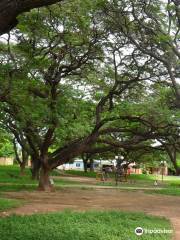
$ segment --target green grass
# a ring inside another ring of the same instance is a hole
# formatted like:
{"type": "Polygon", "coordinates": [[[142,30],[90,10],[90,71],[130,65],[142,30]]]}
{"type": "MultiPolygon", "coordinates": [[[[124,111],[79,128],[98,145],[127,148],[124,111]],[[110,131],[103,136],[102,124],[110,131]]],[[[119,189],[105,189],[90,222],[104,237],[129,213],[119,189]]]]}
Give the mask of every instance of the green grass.
{"type": "Polygon", "coordinates": [[[180,154],[178,154],[177,157],[177,164],[180,168],[180,154]]]}
{"type": "Polygon", "coordinates": [[[11,191],[15,191],[28,190],[26,191],[35,190],[37,187],[37,181],[31,179],[31,176],[30,169],[25,169],[25,174],[24,176],[20,176],[20,170],[19,166],[15,166],[0,166],[0,192],[11,191]]]}
{"type": "Polygon", "coordinates": [[[173,187],[170,187],[166,188],[158,190],[150,190],[144,191],[147,193],[158,194],[167,195],[176,196],[180,196],[180,188],[173,187]]]}
{"type": "Polygon", "coordinates": [[[65,173],[77,176],[88,177],[90,177],[95,178],[96,176],[96,172],[86,172],[78,170],[66,170],[65,173]]]}
{"type": "Polygon", "coordinates": [[[21,201],[12,199],[0,198],[0,211],[4,211],[9,209],[12,208],[20,206],[22,202],[21,201]]]}
{"type": "MultiPolygon", "coordinates": [[[[11,183],[9,184],[3,183],[5,184],[0,184],[0,192],[4,192],[19,191],[33,191],[37,190],[38,186],[38,183],[32,184],[26,183],[28,184],[22,183],[23,184],[17,183],[19,184],[15,183],[11,183]]],[[[75,185],[79,185],[83,184],[78,182],[67,180],[59,179],[54,181],[55,183],[55,187],[56,189],[60,188],[64,186],[71,185],[71,186],[75,185]]]]}
{"type": "MultiPolygon", "coordinates": [[[[24,176],[20,176],[20,170],[19,166],[15,165],[16,166],[0,166],[0,192],[15,191],[31,191],[36,190],[38,185],[38,181],[36,180],[32,180],[31,177],[31,173],[29,168],[26,168],[25,170],[25,174],[24,176]]],[[[60,187],[66,185],[81,184],[79,183],[74,181],[61,179],[55,179],[54,182],[55,182],[55,186],[60,187]]],[[[56,176],[58,176],[58,172],[54,171],[53,171],[51,175],[56,176]]]]}
{"type": "Polygon", "coordinates": [[[180,180],[176,181],[171,181],[169,185],[173,187],[175,187],[180,188],[180,180]]]}
{"type": "Polygon", "coordinates": [[[149,229],[172,229],[169,221],[165,219],[146,215],[142,213],[129,213],[113,211],[109,212],[85,212],[81,213],[77,212],[65,211],[65,212],[49,214],[25,216],[16,216],[16,215],[4,218],[0,218],[0,232],[1,240],[40,240],[47,240],[51,239],[56,240],[126,240],[136,240],[140,239],[145,240],[170,240],[172,236],[169,234],[145,234],[141,237],[137,237],[134,232],[135,228],[139,226],[149,229]]]}
{"type": "MultiPolygon", "coordinates": [[[[96,176],[96,172],[86,172],[78,170],[67,170],[64,172],[72,175],[86,177],[90,177],[95,178],[96,176]]],[[[154,175],[140,174],[131,174],[129,178],[129,179],[136,180],[140,180],[151,181],[155,179],[155,176],[154,175]]],[[[114,176],[113,174],[109,174],[111,175],[109,176],[113,178],[114,176]]]]}
{"type": "MultiPolygon", "coordinates": [[[[156,178],[156,176],[151,174],[131,174],[129,177],[130,180],[149,181],[154,181],[156,178]]],[[[96,172],[87,172],[87,173],[83,171],[77,170],[66,170],[65,173],[77,176],[86,177],[90,177],[95,178],[96,176],[96,172]]],[[[180,177],[172,176],[164,176],[164,181],[167,182],[171,183],[175,182],[180,184],[180,177]]],[[[161,175],[159,175],[158,178],[159,181],[161,181],[161,175]]],[[[113,178],[114,176],[113,174],[109,174],[111,175],[109,176],[113,178]]]]}
{"type": "MultiPolygon", "coordinates": [[[[33,191],[37,189],[38,183],[36,180],[32,180],[31,177],[30,169],[27,168],[25,171],[25,176],[19,176],[20,170],[18,166],[0,166],[0,192],[15,191],[33,191]]],[[[143,174],[141,175],[135,174],[131,174],[128,180],[128,183],[118,183],[119,187],[127,188],[131,187],[135,189],[142,188],[146,189],[147,188],[153,188],[154,184],[155,175],[147,175],[143,174]]],[[[169,195],[180,196],[180,177],[168,176],[164,177],[164,181],[163,185],[159,180],[159,187],[165,188],[161,190],[151,190],[151,193],[156,193],[169,195]]],[[[54,181],[56,190],[57,189],[67,186],[73,186],[77,187],[77,185],[85,187],[87,183],[82,183],[77,181],[62,179],[55,178],[54,181]]],[[[97,174],[94,172],[86,172],[73,170],[69,170],[65,172],[75,176],[88,177],[94,178],[97,174]]],[[[115,186],[114,176],[112,177],[110,182],[106,182],[104,183],[97,181],[97,185],[110,186],[115,186]]],[[[51,175],[56,176],[61,175],[58,171],[53,171],[51,175]]],[[[160,180],[160,175],[159,178],[160,180]]]]}
{"type": "Polygon", "coordinates": [[[155,176],[150,174],[130,174],[129,178],[130,180],[134,180],[149,181],[154,181],[155,180],[155,176]]]}
{"type": "Polygon", "coordinates": [[[53,179],[56,187],[57,186],[70,185],[74,185],[75,184],[76,185],[83,184],[80,182],[67,179],[56,179],[58,178],[54,179],[53,179]]]}
{"type": "MultiPolygon", "coordinates": [[[[131,174],[128,179],[130,180],[145,181],[153,181],[155,180],[155,176],[154,175],[146,174],[131,174]]],[[[86,177],[90,177],[95,178],[96,176],[96,172],[87,172],[87,173],[83,171],[77,170],[66,170],[65,173],[66,173],[77,176],[86,177]]],[[[114,174],[110,174],[110,178],[114,179],[114,174]]]]}
{"type": "Polygon", "coordinates": [[[31,184],[36,183],[36,181],[31,179],[31,176],[30,169],[28,168],[25,169],[25,174],[24,176],[20,176],[20,170],[19,166],[15,166],[17,165],[13,166],[0,166],[0,183],[14,183],[27,184],[31,184]]]}
{"type": "MultiPolygon", "coordinates": [[[[164,176],[164,182],[171,185],[173,184],[178,185],[180,185],[180,177],[178,176],[164,176]]],[[[159,177],[160,182],[161,181],[161,177],[159,177]]]]}
{"type": "Polygon", "coordinates": [[[37,189],[37,185],[20,184],[10,184],[8,185],[0,185],[0,192],[5,192],[20,191],[33,191],[37,189]]]}
{"type": "MultiPolygon", "coordinates": [[[[161,179],[161,175],[157,176],[149,174],[131,174],[128,178],[129,184],[134,184],[147,185],[153,186],[154,182],[156,179],[158,180],[160,185],[170,185],[180,187],[180,177],[174,176],[164,176],[164,180],[162,183],[161,179]]],[[[89,172],[85,173],[84,171],[74,170],[66,170],[65,172],[72,175],[76,176],[87,177],[95,178],[96,176],[96,172],[89,172]]],[[[110,174],[110,179],[112,179],[112,183],[106,183],[105,181],[105,185],[114,185],[114,178],[115,178],[113,174],[110,174]]],[[[96,183],[101,185],[103,183],[99,182],[96,183]]],[[[125,185],[125,183],[122,184],[125,185]]]]}
{"type": "MultiPolygon", "coordinates": [[[[29,184],[34,184],[38,182],[36,180],[31,180],[31,173],[30,168],[27,167],[25,170],[25,172],[24,176],[20,176],[20,169],[18,165],[15,165],[11,166],[0,166],[0,183],[12,183],[29,184]]],[[[50,174],[53,176],[58,176],[61,174],[57,173],[59,172],[55,170],[50,174]]]]}

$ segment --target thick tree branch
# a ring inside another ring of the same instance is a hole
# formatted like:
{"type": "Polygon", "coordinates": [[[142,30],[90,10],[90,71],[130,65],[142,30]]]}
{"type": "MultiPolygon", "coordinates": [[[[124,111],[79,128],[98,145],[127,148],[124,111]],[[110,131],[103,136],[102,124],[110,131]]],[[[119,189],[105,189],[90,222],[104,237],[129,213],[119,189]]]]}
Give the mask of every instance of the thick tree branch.
{"type": "Polygon", "coordinates": [[[16,26],[18,22],[17,20],[17,16],[22,13],[30,10],[34,8],[38,8],[43,6],[47,6],[61,1],[62,0],[1,0],[0,3],[0,34],[6,33],[16,26]]]}

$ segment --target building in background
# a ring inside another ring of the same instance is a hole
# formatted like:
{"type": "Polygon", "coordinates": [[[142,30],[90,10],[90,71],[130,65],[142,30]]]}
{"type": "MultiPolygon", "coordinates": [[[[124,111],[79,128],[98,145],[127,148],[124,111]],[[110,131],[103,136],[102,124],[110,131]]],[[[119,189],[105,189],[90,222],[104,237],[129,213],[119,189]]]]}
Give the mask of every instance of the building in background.
{"type": "MultiPolygon", "coordinates": [[[[58,169],[65,170],[78,170],[83,171],[84,169],[84,165],[83,160],[79,159],[75,159],[73,163],[67,163],[62,165],[58,167],[58,169]]],[[[93,165],[93,167],[95,171],[100,169],[104,165],[115,166],[116,164],[115,165],[115,160],[111,161],[105,160],[94,160],[93,165]]]]}
{"type": "Polygon", "coordinates": [[[9,157],[0,157],[0,165],[5,165],[5,166],[9,165],[13,165],[13,160],[14,162],[13,158],[9,157]]]}

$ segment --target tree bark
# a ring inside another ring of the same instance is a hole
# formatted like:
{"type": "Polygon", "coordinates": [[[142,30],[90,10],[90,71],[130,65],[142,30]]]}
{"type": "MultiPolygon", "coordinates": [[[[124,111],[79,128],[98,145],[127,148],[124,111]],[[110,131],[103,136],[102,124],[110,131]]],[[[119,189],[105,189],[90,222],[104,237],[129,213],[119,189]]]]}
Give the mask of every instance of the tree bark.
{"type": "Polygon", "coordinates": [[[81,155],[83,161],[84,171],[85,172],[87,172],[88,168],[87,163],[88,163],[88,159],[87,154],[82,153],[84,154],[81,155]]]}
{"type": "Polygon", "coordinates": [[[38,189],[41,191],[52,191],[54,190],[54,186],[52,184],[50,180],[49,173],[50,175],[50,169],[49,169],[45,167],[41,167],[39,181],[39,185],[38,189]]]}
{"type": "Polygon", "coordinates": [[[26,162],[22,162],[20,165],[20,176],[24,176],[25,174],[25,170],[26,162]]]}
{"type": "Polygon", "coordinates": [[[24,172],[28,159],[28,155],[26,151],[22,148],[22,160],[19,156],[18,151],[16,144],[16,140],[14,138],[13,143],[14,149],[16,160],[18,163],[20,167],[20,176],[22,176],[26,173],[24,172]]]}
{"type": "Polygon", "coordinates": [[[90,159],[90,172],[94,172],[94,160],[92,159],[90,159]]]}
{"type": "Polygon", "coordinates": [[[20,173],[21,176],[25,175],[25,168],[28,161],[28,156],[27,152],[23,149],[22,150],[22,161],[20,165],[20,170],[21,168],[20,173]]]}
{"type": "Polygon", "coordinates": [[[180,167],[178,167],[174,170],[176,170],[176,175],[179,176],[180,176],[180,167]]]}
{"type": "Polygon", "coordinates": [[[31,169],[32,179],[33,180],[39,180],[40,172],[40,165],[41,164],[37,163],[36,164],[35,163],[31,169]]]}
{"type": "Polygon", "coordinates": [[[15,156],[16,161],[20,164],[18,165],[21,165],[21,160],[19,156],[16,144],[16,140],[14,138],[13,143],[13,145],[15,156]]]}
{"type": "Polygon", "coordinates": [[[17,25],[18,21],[17,20],[17,16],[21,13],[31,10],[31,9],[49,5],[62,1],[60,0],[1,0],[0,3],[0,35],[8,32],[17,25]]]}
{"type": "Polygon", "coordinates": [[[35,180],[39,180],[39,175],[41,164],[37,157],[33,155],[30,157],[32,158],[31,161],[32,164],[31,169],[32,179],[35,180]]]}
{"type": "Polygon", "coordinates": [[[177,176],[179,176],[180,174],[180,168],[177,163],[177,157],[176,150],[177,149],[173,148],[172,149],[167,146],[165,146],[166,148],[166,150],[173,165],[177,176]]]}
{"type": "Polygon", "coordinates": [[[177,163],[176,159],[171,159],[172,162],[177,176],[179,176],[180,174],[180,168],[177,164],[177,163]]]}
{"type": "Polygon", "coordinates": [[[87,172],[87,168],[88,170],[87,165],[87,159],[83,159],[84,168],[84,172],[87,172]]]}

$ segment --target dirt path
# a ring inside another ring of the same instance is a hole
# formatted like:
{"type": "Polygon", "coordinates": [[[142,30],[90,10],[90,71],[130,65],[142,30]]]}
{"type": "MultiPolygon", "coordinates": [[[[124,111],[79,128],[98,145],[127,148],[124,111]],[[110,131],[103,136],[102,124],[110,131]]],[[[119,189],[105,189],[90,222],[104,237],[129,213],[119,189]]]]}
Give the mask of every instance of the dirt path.
{"type": "Polygon", "coordinates": [[[161,195],[148,195],[140,191],[122,191],[118,189],[98,189],[84,190],[76,188],[66,188],[53,193],[35,192],[13,192],[4,194],[7,198],[20,199],[27,201],[24,205],[18,208],[8,211],[5,215],[14,213],[23,215],[37,213],[44,213],[63,210],[68,208],[69,209],[78,210],[101,209],[99,210],[115,209],[129,211],[139,211],[154,215],[160,216],[164,216],[170,219],[172,223],[175,230],[175,239],[178,240],[180,239],[180,197],[167,196],[161,195]]]}

